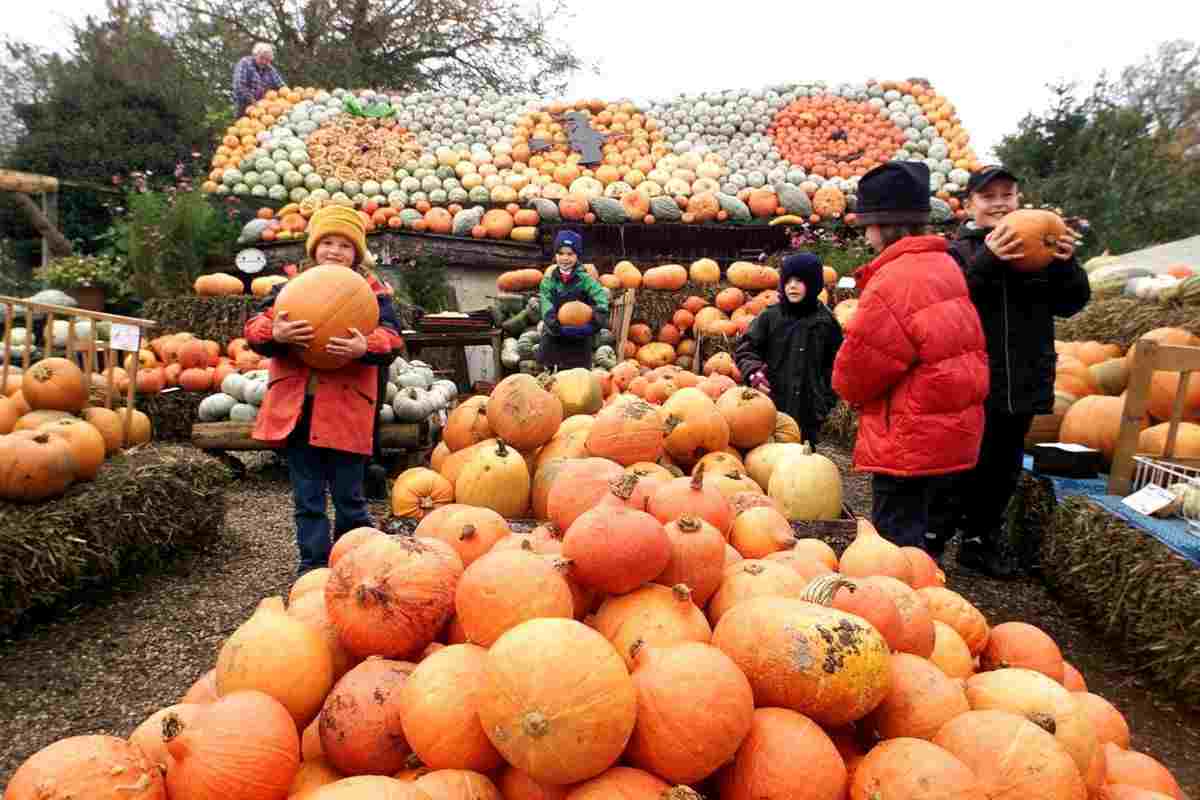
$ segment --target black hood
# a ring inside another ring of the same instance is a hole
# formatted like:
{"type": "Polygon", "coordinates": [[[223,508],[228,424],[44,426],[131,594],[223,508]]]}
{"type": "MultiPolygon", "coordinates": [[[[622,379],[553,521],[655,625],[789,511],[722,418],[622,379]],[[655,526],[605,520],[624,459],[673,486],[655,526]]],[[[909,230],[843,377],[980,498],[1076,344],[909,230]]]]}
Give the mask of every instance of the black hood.
{"type": "Polygon", "coordinates": [[[790,314],[807,314],[816,310],[820,293],[824,287],[823,265],[819,257],[811,253],[801,252],[786,256],[781,264],[779,289],[781,309],[790,314]],[[792,303],[788,301],[784,288],[788,280],[793,277],[799,278],[804,284],[807,290],[804,299],[798,303],[792,303]]]}

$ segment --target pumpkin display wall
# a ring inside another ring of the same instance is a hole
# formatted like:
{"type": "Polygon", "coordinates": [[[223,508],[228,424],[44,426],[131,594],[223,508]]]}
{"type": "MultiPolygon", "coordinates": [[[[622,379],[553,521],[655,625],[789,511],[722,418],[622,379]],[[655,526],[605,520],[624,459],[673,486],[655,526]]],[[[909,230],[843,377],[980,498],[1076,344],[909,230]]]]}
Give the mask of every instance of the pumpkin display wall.
{"type": "Polygon", "coordinates": [[[398,94],[288,87],[270,92],[230,126],[212,156],[204,191],[222,195],[264,197],[288,204],[278,213],[268,212],[246,224],[239,243],[303,238],[308,216],[323,204],[334,203],[360,208],[370,229],[401,228],[470,237],[535,241],[540,222],[571,221],[639,224],[729,222],[765,224],[779,218],[836,220],[853,211],[858,178],[876,165],[892,160],[920,159],[930,167],[935,221],[948,221],[962,210],[949,201],[978,162],[954,105],[925,82],[872,80],[834,85],[818,81],[792,81],[749,90],[715,90],[641,102],[439,93],[398,94]],[[588,130],[614,136],[603,144],[600,162],[584,164],[579,137],[588,130]],[[350,100],[388,114],[372,120],[346,110],[350,100]]]}

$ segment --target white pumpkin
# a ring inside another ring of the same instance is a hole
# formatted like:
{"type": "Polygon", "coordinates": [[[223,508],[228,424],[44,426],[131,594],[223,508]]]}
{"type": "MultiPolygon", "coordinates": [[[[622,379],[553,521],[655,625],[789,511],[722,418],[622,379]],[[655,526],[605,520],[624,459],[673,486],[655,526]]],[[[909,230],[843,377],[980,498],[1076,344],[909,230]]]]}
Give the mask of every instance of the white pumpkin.
{"type": "Polygon", "coordinates": [[[238,401],[233,397],[222,392],[207,396],[201,402],[198,408],[199,419],[203,422],[213,422],[228,419],[231,411],[238,401]]]}

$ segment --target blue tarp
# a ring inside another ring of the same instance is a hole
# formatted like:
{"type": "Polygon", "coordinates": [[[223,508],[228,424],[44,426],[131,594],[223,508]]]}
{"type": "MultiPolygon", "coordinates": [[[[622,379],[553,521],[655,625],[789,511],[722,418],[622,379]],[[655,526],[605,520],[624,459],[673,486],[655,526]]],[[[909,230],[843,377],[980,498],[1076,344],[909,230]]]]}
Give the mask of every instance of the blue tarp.
{"type": "Polygon", "coordinates": [[[1141,514],[1124,505],[1121,497],[1107,494],[1107,478],[1079,479],[1034,473],[1032,456],[1025,456],[1025,469],[1038,477],[1046,477],[1052,482],[1057,500],[1069,496],[1085,496],[1101,505],[1133,526],[1148,533],[1179,555],[1200,566],[1200,535],[1191,532],[1187,522],[1178,518],[1162,519],[1141,514]]]}

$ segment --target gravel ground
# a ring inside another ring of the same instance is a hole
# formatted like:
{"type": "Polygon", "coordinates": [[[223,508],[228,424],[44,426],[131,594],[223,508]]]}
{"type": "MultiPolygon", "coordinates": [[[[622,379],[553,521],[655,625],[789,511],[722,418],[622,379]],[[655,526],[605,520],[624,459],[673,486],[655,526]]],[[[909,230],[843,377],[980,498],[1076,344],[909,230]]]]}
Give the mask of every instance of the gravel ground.
{"type": "MultiPolygon", "coordinates": [[[[24,758],[58,738],[89,732],[125,736],[152,711],[177,701],[195,679],[211,667],[222,640],[251,614],[261,597],[286,593],[294,576],[296,559],[286,478],[260,456],[251,456],[261,468],[252,470],[230,497],[226,533],[206,552],[186,557],[166,573],[132,578],[35,623],[13,639],[0,642],[0,787],[24,758]]],[[[1149,753],[1170,767],[1185,790],[1200,796],[1200,714],[1176,707],[1157,690],[1149,687],[1079,617],[1061,607],[1039,582],[1000,582],[955,570],[953,544],[945,560],[949,586],[975,602],[993,623],[1020,619],[1039,625],[1058,641],[1068,659],[1083,672],[1092,690],[1114,702],[1130,721],[1136,749],[1149,753]]],[[[870,483],[863,475],[846,475],[846,501],[856,512],[870,512],[870,483]]],[[[845,469],[848,458],[840,450],[821,448],[845,469]]],[[[373,504],[373,511],[382,518],[385,504],[373,504]]]]}

